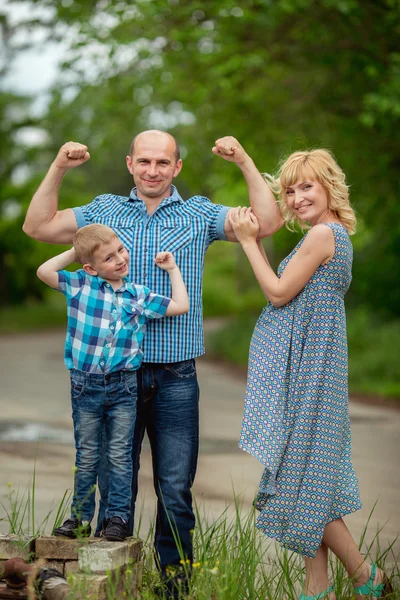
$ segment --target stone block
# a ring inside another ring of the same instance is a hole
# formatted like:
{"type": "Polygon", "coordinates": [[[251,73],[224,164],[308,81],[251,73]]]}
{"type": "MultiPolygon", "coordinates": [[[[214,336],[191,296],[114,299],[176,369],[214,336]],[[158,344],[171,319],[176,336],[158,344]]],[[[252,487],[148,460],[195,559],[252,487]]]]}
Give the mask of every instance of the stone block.
{"type": "Polygon", "coordinates": [[[137,562],[141,561],[142,555],[143,545],[143,541],[140,539],[131,537],[126,539],[124,543],[128,544],[129,562],[137,562]]]}
{"type": "Polygon", "coordinates": [[[36,558],[43,558],[49,560],[78,560],[78,551],[81,546],[85,547],[94,543],[99,543],[97,538],[87,538],[80,540],[75,540],[62,537],[52,536],[43,536],[36,539],[36,558]]]}
{"type": "Polygon", "coordinates": [[[94,544],[80,548],[78,554],[79,566],[81,571],[100,574],[120,568],[130,562],[129,544],[122,542],[103,542],[105,543],[94,544]]]}
{"type": "Polygon", "coordinates": [[[7,560],[16,557],[20,557],[26,560],[30,559],[35,551],[35,539],[25,536],[20,536],[12,534],[7,535],[0,535],[0,560],[7,560]]]}
{"type": "MultiPolygon", "coordinates": [[[[107,582],[108,578],[107,575],[75,575],[71,584],[74,600],[107,600],[107,582]]],[[[70,581],[69,577],[68,581],[70,581]]]]}
{"type": "Polygon", "coordinates": [[[95,574],[89,575],[82,573],[71,574],[67,579],[71,586],[74,600],[106,600],[112,598],[118,599],[126,597],[133,599],[138,598],[138,590],[141,584],[143,569],[143,563],[140,561],[111,571],[107,574],[95,574]]]}

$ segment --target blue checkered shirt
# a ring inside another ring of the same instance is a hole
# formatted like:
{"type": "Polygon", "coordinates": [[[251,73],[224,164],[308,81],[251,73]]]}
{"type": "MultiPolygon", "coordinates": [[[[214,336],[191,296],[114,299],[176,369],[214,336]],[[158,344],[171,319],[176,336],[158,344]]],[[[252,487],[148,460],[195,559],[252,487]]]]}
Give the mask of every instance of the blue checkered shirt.
{"type": "Polygon", "coordinates": [[[171,296],[169,275],[154,264],[154,258],[159,251],[169,251],[173,253],[187,287],[190,301],[190,309],[187,314],[149,322],[145,335],[143,349],[145,362],[164,363],[188,360],[204,353],[202,313],[202,281],[205,253],[209,245],[216,240],[226,240],[224,229],[225,219],[229,208],[212,202],[205,197],[195,196],[183,201],[175,187],[171,186],[171,196],[163,199],[156,211],[149,217],[143,201],[136,197],[136,188],[133,189],[129,198],[108,194],[99,196],[86,206],[74,208],[75,216],[79,227],[92,223],[103,223],[114,229],[130,253],[130,268],[129,279],[146,286],[164,296],[171,296]]]}
{"type": "Polygon", "coordinates": [[[91,276],[82,269],[75,272],[70,272],[63,270],[58,272],[59,282],[58,288],[67,298],[68,321],[65,348],[65,363],[68,369],[74,368],[86,372],[105,374],[122,370],[134,370],[139,368],[143,359],[143,353],[140,347],[143,339],[147,322],[151,319],[157,319],[164,316],[171,299],[154,293],[147,287],[130,283],[127,279],[123,280],[123,286],[115,291],[109,282],[97,276],[91,276]]]}

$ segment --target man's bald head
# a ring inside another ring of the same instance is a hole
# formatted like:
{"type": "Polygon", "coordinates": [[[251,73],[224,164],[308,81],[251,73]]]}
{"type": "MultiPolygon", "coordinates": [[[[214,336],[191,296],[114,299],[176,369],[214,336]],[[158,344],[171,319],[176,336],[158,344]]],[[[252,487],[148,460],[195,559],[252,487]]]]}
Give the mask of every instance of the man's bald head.
{"type": "Polygon", "coordinates": [[[134,137],[131,143],[130,150],[130,157],[132,157],[135,151],[135,144],[138,140],[147,136],[153,136],[160,136],[160,138],[166,138],[170,140],[174,143],[175,150],[174,153],[176,161],[177,163],[180,159],[180,149],[177,141],[174,136],[166,132],[159,130],[147,130],[142,132],[141,132],[134,137]]]}

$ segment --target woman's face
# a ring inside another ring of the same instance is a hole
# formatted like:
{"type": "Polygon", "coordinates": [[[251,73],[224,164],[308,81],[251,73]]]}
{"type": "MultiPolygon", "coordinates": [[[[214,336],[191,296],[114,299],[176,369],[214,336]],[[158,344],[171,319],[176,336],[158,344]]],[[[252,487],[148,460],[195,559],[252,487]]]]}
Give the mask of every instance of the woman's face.
{"type": "Polygon", "coordinates": [[[324,187],[317,180],[307,180],[303,181],[299,180],[291,186],[286,189],[286,199],[288,207],[296,216],[300,221],[308,221],[313,226],[326,213],[329,208],[328,203],[328,196],[324,187]]]}

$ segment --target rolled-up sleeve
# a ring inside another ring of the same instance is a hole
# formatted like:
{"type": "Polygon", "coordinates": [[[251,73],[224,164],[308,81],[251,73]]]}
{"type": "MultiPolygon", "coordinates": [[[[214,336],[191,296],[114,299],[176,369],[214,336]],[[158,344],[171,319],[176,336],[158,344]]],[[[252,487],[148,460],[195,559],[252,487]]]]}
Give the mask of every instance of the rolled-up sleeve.
{"type": "Polygon", "coordinates": [[[104,194],[94,198],[94,200],[88,204],[80,207],[74,207],[73,209],[78,227],[80,228],[89,224],[101,222],[105,217],[109,217],[113,212],[113,205],[112,201],[117,197],[111,194],[104,194]]]}
{"type": "Polygon", "coordinates": [[[195,196],[190,199],[191,209],[196,215],[200,215],[204,218],[208,225],[208,236],[207,245],[208,245],[217,240],[221,240],[226,241],[225,226],[225,222],[227,214],[230,209],[231,208],[220,204],[215,204],[205,197],[201,196],[195,196]]]}

